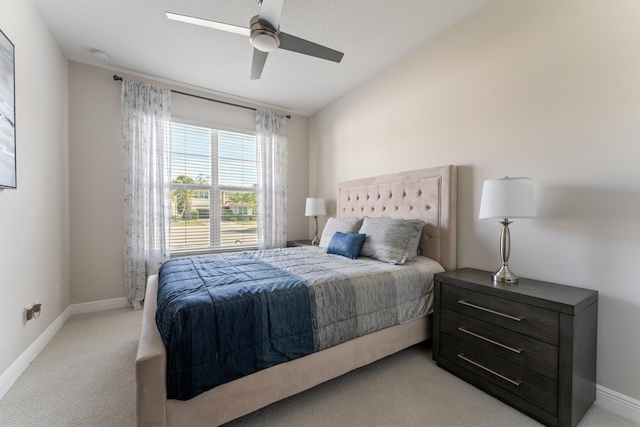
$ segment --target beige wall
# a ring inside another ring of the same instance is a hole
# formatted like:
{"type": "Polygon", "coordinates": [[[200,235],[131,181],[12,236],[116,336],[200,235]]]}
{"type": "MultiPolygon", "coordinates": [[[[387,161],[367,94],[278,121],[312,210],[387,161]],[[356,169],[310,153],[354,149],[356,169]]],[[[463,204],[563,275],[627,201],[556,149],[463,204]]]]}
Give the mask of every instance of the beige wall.
{"type": "MultiPolygon", "coordinates": [[[[120,84],[111,78],[115,72],[70,61],[69,65],[70,159],[71,274],[71,304],[124,297],[123,255],[124,231],[120,137],[120,84]]],[[[304,216],[304,202],[308,189],[308,118],[294,114],[288,125],[289,206],[288,211],[288,232],[290,239],[306,238],[308,231],[308,220],[304,216]]],[[[227,106],[174,93],[172,97],[172,116],[243,129],[255,129],[255,113],[250,110],[227,106]]],[[[163,83],[159,84],[190,93],[199,93],[194,90],[163,83]]],[[[150,81],[135,76],[129,78],[150,81]]],[[[213,97],[204,92],[199,95],[213,97]]]]}
{"type": "Polygon", "coordinates": [[[69,305],[68,184],[68,124],[67,61],[31,2],[0,0],[0,28],[15,45],[16,123],[17,149],[17,190],[0,190],[0,375],[4,372],[69,305]],[[24,306],[35,300],[42,302],[42,313],[38,319],[24,323],[24,306]]]}
{"type": "Polygon", "coordinates": [[[336,185],[339,181],[445,164],[459,164],[458,265],[492,270],[499,266],[498,241],[501,226],[495,221],[477,219],[483,180],[506,176],[532,176],[539,210],[538,220],[516,220],[511,227],[512,243],[510,267],[522,276],[599,290],[598,383],[637,400],[640,394],[640,231],[640,59],[638,53],[640,2],[633,0],[597,1],[565,0],[524,1],[497,0],[310,118],[310,191],[329,200],[328,209],[335,215],[336,185]]]}

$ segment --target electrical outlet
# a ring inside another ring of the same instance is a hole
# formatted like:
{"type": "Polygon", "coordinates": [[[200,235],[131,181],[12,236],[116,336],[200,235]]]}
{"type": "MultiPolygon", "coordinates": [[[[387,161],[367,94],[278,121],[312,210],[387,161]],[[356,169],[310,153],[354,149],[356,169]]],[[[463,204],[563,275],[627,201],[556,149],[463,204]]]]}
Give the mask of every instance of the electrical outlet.
{"type": "Polygon", "coordinates": [[[26,306],[25,307],[25,317],[26,321],[32,320],[33,318],[33,305],[28,305],[26,306]]]}
{"type": "Polygon", "coordinates": [[[39,300],[34,300],[33,305],[33,316],[34,318],[38,318],[40,316],[41,310],[41,302],[40,304],[39,300]]]}

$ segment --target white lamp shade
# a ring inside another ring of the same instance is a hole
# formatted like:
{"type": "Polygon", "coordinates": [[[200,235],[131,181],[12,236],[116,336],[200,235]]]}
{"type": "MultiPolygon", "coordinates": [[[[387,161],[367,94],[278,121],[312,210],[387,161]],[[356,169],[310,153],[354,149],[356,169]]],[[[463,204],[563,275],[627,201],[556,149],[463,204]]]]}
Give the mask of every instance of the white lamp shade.
{"type": "Polygon", "coordinates": [[[479,216],[480,219],[498,218],[533,218],[537,217],[532,181],[531,178],[517,177],[519,178],[510,178],[493,179],[484,181],[479,216]]]}
{"type": "Polygon", "coordinates": [[[324,199],[320,198],[306,198],[305,216],[317,216],[326,215],[326,212],[324,199]]]}

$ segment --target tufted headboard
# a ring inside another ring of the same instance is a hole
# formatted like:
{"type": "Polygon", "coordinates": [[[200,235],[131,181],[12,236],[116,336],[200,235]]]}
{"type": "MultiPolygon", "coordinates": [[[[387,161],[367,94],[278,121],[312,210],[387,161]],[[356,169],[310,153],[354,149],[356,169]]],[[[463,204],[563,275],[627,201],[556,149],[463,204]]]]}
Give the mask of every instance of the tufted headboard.
{"type": "Polygon", "coordinates": [[[449,165],[438,167],[367,178],[338,183],[337,216],[341,218],[358,217],[386,217],[406,219],[420,219],[426,222],[419,247],[419,253],[437,261],[447,270],[456,269],[456,239],[457,177],[456,166],[449,165]]]}

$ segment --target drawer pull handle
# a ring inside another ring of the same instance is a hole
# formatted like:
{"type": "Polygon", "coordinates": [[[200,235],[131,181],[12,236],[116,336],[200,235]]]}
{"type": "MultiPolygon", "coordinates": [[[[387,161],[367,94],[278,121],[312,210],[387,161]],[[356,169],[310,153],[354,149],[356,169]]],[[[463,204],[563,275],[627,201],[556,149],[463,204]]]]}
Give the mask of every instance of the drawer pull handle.
{"type": "Polygon", "coordinates": [[[470,331],[468,330],[464,327],[458,327],[458,330],[462,332],[473,336],[490,343],[501,347],[516,353],[518,354],[522,353],[522,349],[516,348],[514,348],[491,339],[470,331]]]}
{"type": "Polygon", "coordinates": [[[522,382],[519,380],[514,380],[500,374],[496,372],[491,369],[484,366],[468,358],[463,354],[465,353],[458,353],[457,356],[461,359],[465,360],[465,361],[474,365],[508,382],[517,386],[521,385],[522,382]]]}
{"type": "Polygon", "coordinates": [[[487,312],[507,318],[513,320],[517,321],[521,321],[525,319],[522,318],[513,316],[503,313],[496,311],[480,306],[470,303],[464,300],[459,300],[458,303],[464,305],[481,310],[487,312]]]}

